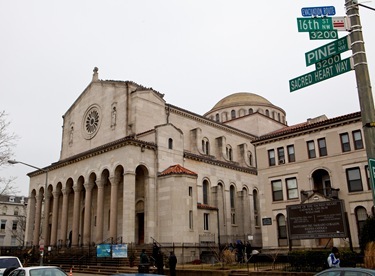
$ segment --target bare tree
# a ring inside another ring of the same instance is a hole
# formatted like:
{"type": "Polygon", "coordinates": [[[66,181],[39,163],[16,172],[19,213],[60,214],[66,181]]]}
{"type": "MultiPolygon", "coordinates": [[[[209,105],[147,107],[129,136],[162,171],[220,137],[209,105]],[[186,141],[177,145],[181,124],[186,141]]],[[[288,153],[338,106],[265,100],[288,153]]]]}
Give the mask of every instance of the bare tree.
{"type": "MultiPolygon", "coordinates": [[[[15,143],[18,138],[14,133],[9,133],[9,127],[10,123],[7,119],[7,115],[4,111],[0,111],[0,168],[8,165],[8,161],[13,155],[13,150],[15,143]]],[[[0,176],[0,195],[16,194],[19,191],[13,186],[15,177],[11,177],[7,178],[0,176]]]]}
{"type": "Polygon", "coordinates": [[[15,237],[18,245],[22,245],[22,247],[25,243],[26,220],[26,205],[24,205],[18,210],[18,214],[14,216],[15,221],[17,221],[17,227],[8,227],[8,229],[11,233],[12,237],[15,237]]]}

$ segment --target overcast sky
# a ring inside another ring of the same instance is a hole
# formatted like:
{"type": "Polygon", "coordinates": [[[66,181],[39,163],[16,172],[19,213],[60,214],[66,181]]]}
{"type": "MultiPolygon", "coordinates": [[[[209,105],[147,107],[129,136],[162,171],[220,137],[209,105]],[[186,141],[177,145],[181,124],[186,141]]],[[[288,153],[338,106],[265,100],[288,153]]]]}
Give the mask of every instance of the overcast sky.
{"type": "MultiPolygon", "coordinates": [[[[336,16],[345,16],[344,0],[321,1],[313,0],[270,0],[266,1],[240,0],[135,0],[131,1],[125,0],[70,0],[60,1],[0,0],[0,110],[5,110],[11,123],[10,131],[20,136],[15,149],[15,159],[39,167],[44,167],[59,160],[62,129],[62,116],[91,81],[94,67],[99,67],[99,78],[105,80],[130,80],[164,94],[166,102],[202,115],[209,110],[222,98],[236,92],[250,92],[259,94],[286,111],[288,124],[292,125],[323,114],[330,118],[360,111],[354,70],[342,75],[294,92],[289,93],[289,80],[315,70],[313,66],[305,67],[305,53],[330,42],[326,40],[310,41],[308,33],[299,33],[297,27],[297,17],[302,17],[301,7],[332,6],[336,8],[336,16]]],[[[375,81],[375,11],[361,7],[360,11],[369,68],[373,84],[375,81]]],[[[25,174],[34,170],[21,164],[0,169],[0,176],[17,176],[16,184],[23,195],[28,195],[29,179],[25,174]]],[[[374,9],[374,2],[363,2],[374,9]]],[[[347,32],[339,32],[339,37],[346,36],[347,32]]],[[[341,56],[346,57],[350,55],[350,51],[341,56]]]]}

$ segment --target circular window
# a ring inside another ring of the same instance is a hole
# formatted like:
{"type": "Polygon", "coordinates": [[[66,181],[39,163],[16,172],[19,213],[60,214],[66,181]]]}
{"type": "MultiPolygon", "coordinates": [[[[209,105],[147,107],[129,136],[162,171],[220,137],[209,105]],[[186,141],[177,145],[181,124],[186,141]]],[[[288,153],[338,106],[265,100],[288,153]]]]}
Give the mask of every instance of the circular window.
{"type": "Polygon", "coordinates": [[[85,136],[86,139],[90,139],[94,137],[98,130],[100,126],[101,118],[100,110],[98,106],[94,105],[96,106],[92,106],[86,111],[83,122],[83,129],[85,136]]]}

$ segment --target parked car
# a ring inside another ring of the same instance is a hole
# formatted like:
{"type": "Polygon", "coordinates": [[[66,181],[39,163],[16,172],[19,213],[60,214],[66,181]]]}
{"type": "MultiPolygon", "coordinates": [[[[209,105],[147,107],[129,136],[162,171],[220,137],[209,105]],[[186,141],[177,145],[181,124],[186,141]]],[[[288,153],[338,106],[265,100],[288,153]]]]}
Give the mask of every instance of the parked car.
{"type": "Polygon", "coordinates": [[[316,274],[314,275],[319,276],[375,276],[375,270],[362,268],[355,268],[347,267],[344,267],[340,268],[333,268],[327,269],[323,271],[316,274]]]}
{"type": "Polygon", "coordinates": [[[17,268],[22,267],[22,264],[18,257],[10,256],[0,256],[0,276],[2,276],[4,273],[17,268]]]}
{"type": "Polygon", "coordinates": [[[10,276],[67,276],[67,273],[63,270],[58,267],[54,266],[30,266],[32,267],[28,267],[18,268],[12,271],[9,275],[10,276]]]}

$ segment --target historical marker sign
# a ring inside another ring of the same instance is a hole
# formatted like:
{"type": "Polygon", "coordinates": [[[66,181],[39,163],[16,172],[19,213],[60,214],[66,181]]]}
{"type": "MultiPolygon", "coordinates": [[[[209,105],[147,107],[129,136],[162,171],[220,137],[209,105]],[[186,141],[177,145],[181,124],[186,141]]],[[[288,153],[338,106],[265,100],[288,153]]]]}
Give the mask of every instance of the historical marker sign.
{"type": "Polygon", "coordinates": [[[345,221],[343,204],[341,200],[334,200],[332,201],[328,201],[313,203],[291,205],[287,206],[287,218],[289,234],[289,239],[305,239],[328,238],[344,238],[348,236],[345,221]]]}
{"type": "Polygon", "coordinates": [[[293,79],[289,81],[290,92],[293,92],[299,89],[301,89],[313,84],[323,81],[341,74],[348,72],[353,69],[351,62],[351,58],[347,58],[331,65],[323,66],[318,70],[314,71],[293,79]]]}
{"type": "Polygon", "coordinates": [[[349,40],[349,36],[346,36],[341,38],[322,46],[306,53],[305,54],[306,67],[307,66],[314,64],[322,60],[324,60],[330,57],[344,52],[349,50],[351,48],[349,40]]]}
{"type": "Polygon", "coordinates": [[[333,30],[333,25],[332,18],[330,17],[326,17],[322,18],[297,18],[298,31],[301,32],[319,31],[328,30],[333,30]]]}

